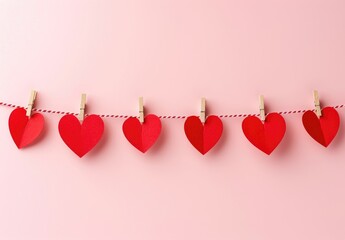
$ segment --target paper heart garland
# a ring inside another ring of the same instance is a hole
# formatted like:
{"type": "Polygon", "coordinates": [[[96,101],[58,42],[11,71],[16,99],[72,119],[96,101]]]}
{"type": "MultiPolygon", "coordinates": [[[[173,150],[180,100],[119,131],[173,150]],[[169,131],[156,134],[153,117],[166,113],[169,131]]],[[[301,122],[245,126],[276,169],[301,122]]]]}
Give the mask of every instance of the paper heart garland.
{"type": "Polygon", "coordinates": [[[85,118],[81,124],[78,118],[73,115],[66,115],[60,119],[59,126],[58,125],[60,135],[63,140],[68,147],[76,154],[81,158],[87,153],[94,148],[101,138],[104,130],[104,124],[102,119],[97,115],[90,115],[85,118]]]}
{"type": "Polygon", "coordinates": [[[187,137],[190,142],[201,154],[205,154],[216,145],[222,134],[223,129],[223,125],[221,119],[215,115],[208,116],[204,124],[202,124],[199,117],[195,116],[191,116],[186,119],[184,126],[185,133],[187,137]]]}
{"type": "Polygon", "coordinates": [[[9,118],[9,129],[13,140],[18,148],[19,149],[23,148],[29,145],[35,141],[41,134],[44,127],[44,118],[42,114],[38,113],[32,114],[30,118],[26,116],[26,110],[23,108],[18,108],[13,110],[9,118]]]}
{"type": "Polygon", "coordinates": [[[257,117],[253,116],[249,116],[244,119],[242,123],[242,129],[247,139],[256,147],[265,153],[270,155],[273,151],[279,144],[283,138],[286,130],[286,124],[284,118],[280,114],[276,113],[271,113],[266,116],[264,123],[257,117]]]}
{"type": "Polygon", "coordinates": [[[150,148],[151,148],[158,138],[160,134],[161,130],[161,121],[156,115],[150,114],[144,118],[144,122],[141,124],[138,118],[134,117],[128,118],[123,124],[123,132],[128,141],[137,149],[144,153],[150,148]]]}
{"type": "Polygon", "coordinates": [[[322,117],[318,118],[317,115],[312,111],[308,111],[303,114],[302,120],[304,127],[310,136],[316,141],[325,147],[329,145],[335,137],[338,131],[340,123],[340,118],[338,112],[332,107],[325,107],[321,112],[322,117]]]}

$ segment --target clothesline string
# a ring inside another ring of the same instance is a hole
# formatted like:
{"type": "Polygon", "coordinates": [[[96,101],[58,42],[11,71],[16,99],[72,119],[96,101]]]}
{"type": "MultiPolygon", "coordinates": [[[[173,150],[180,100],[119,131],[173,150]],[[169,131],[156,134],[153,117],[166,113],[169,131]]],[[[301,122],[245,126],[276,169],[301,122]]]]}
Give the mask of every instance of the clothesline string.
{"type": "MultiPolygon", "coordinates": [[[[67,115],[67,114],[78,115],[77,113],[68,112],[62,111],[45,109],[33,108],[32,110],[36,112],[52,114],[67,115]]],[[[241,118],[249,116],[260,116],[260,114],[220,114],[222,115],[217,115],[221,118],[241,118]]],[[[128,115],[108,114],[95,114],[103,118],[128,118],[133,116],[128,115]]],[[[164,119],[184,119],[188,117],[189,116],[179,115],[162,115],[157,117],[164,119]]],[[[277,112],[280,114],[286,115],[303,113],[307,111],[309,111],[305,109],[301,110],[297,110],[283,111],[277,112]]],[[[12,108],[22,108],[24,107],[9,103],[1,102],[0,102],[0,106],[4,106],[12,108]]],[[[339,105],[333,106],[336,109],[344,108],[345,106],[344,104],[339,105]]],[[[90,115],[91,114],[86,114],[86,116],[90,115]]]]}

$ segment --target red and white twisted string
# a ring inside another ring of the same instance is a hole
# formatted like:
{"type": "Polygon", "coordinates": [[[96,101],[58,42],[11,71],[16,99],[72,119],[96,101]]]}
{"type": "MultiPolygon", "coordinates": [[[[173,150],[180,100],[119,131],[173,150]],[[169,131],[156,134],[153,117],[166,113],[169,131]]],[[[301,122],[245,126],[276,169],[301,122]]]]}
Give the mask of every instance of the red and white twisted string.
{"type": "MultiPolygon", "coordinates": [[[[33,111],[42,113],[55,114],[65,115],[69,114],[78,115],[77,113],[65,112],[66,111],[51,110],[45,109],[33,108],[33,111]]],[[[261,114],[223,114],[221,115],[217,115],[221,118],[240,118],[250,116],[258,116],[261,114]]],[[[103,118],[128,118],[132,116],[126,115],[105,114],[96,114],[103,118]]],[[[183,119],[187,118],[187,116],[179,115],[162,115],[157,117],[164,119],[183,119]]],[[[283,111],[277,112],[280,114],[286,115],[293,114],[299,114],[305,112],[309,110],[303,109],[305,110],[297,110],[283,111]]],[[[12,108],[22,108],[22,106],[15,105],[10,103],[0,102],[0,106],[4,106],[12,108]]],[[[339,105],[333,106],[336,109],[344,108],[345,106],[344,104],[339,105]]],[[[87,113],[86,116],[88,115],[87,113]]]]}

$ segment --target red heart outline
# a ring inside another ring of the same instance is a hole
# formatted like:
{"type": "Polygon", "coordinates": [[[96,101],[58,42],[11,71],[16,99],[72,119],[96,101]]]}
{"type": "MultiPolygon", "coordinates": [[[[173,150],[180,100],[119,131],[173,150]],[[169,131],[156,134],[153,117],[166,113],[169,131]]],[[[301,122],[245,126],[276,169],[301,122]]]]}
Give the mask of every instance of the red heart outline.
{"type": "Polygon", "coordinates": [[[214,147],[219,140],[222,134],[223,129],[223,125],[221,119],[217,116],[212,115],[208,117],[203,125],[199,117],[195,116],[189,116],[186,120],[184,126],[184,130],[187,137],[190,142],[200,153],[204,155],[210,150],[214,147]]]}
{"type": "Polygon", "coordinates": [[[249,116],[244,119],[242,123],[242,129],[247,139],[256,147],[265,153],[270,155],[273,151],[279,144],[283,138],[285,134],[286,128],[286,124],[284,118],[280,114],[276,113],[271,113],[266,116],[264,123],[257,117],[253,116],[249,116]]]}
{"type": "Polygon", "coordinates": [[[136,148],[143,153],[144,153],[151,148],[158,138],[160,134],[162,125],[160,119],[156,115],[150,114],[144,117],[144,122],[141,124],[138,118],[134,117],[127,118],[124,122],[122,128],[124,134],[127,140],[136,148]]]}
{"type": "Polygon", "coordinates": [[[8,125],[9,123],[9,129],[13,140],[18,148],[19,149],[23,148],[33,143],[41,134],[43,130],[44,126],[44,118],[42,114],[38,113],[32,114],[30,118],[26,116],[26,110],[23,108],[18,108],[13,110],[10,115],[8,125]]]}
{"type": "Polygon", "coordinates": [[[81,158],[87,153],[94,148],[101,138],[103,134],[104,130],[104,124],[102,119],[97,115],[88,115],[81,124],[78,118],[73,115],[65,115],[60,119],[58,129],[59,127],[59,132],[62,139],[69,148],[76,154],[81,158]]]}
{"type": "Polygon", "coordinates": [[[332,107],[325,107],[321,112],[322,117],[318,118],[314,111],[306,111],[303,115],[302,120],[304,128],[313,139],[325,147],[327,147],[332,142],[336,135],[339,129],[340,122],[340,118],[338,112],[332,107]]]}

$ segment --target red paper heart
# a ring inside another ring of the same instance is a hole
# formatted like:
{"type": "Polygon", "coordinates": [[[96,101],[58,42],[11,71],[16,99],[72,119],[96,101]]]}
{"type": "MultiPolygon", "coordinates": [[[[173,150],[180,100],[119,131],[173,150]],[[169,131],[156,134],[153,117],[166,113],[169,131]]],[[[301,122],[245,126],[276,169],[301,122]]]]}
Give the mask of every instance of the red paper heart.
{"type": "Polygon", "coordinates": [[[205,154],[216,145],[222,134],[223,128],[222,122],[220,118],[212,115],[213,116],[208,116],[204,124],[201,122],[199,117],[195,116],[191,116],[186,119],[184,126],[185,133],[187,137],[190,142],[200,153],[205,154]]]}
{"type": "Polygon", "coordinates": [[[159,136],[161,131],[161,121],[156,115],[150,114],[144,118],[144,122],[145,123],[141,124],[137,117],[131,117],[126,120],[123,124],[123,132],[128,141],[137,149],[144,153],[155,143],[159,136]]]}
{"type": "Polygon", "coordinates": [[[322,115],[319,119],[316,114],[312,111],[308,111],[304,113],[302,118],[303,124],[306,130],[311,137],[315,140],[322,145],[326,147],[330,144],[336,135],[338,131],[340,123],[340,118],[338,112],[332,107],[326,107],[321,111],[322,115]]]}
{"type": "Polygon", "coordinates": [[[256,147],[267,154],[271,154],[273,151],[279,144],[283,138],[286,130],[286,126],[284,118],[280,114],[276,113],[271,113],[266,116],[264,123],[257,117],[253,116],[249,116],[244,119],[242,123],[242,129],[247,139],[256,147]]]}
{"type": "Polygon", "coordinates": [[[76,154],[81,158],[92,149],[94,148],[101,138],[104,130],[104,124],[102,119],[97,115],[93,115],[87,116],[81,124],[78,118],[73,115],[66,115],[61,118],[59,125],[59,132],[61,137],[67,146],[76,154]]]}
{"type": "Polygon", "coordinates": [[[40,135],[43,129],[44,125],[44,118],[42,114],[38,113],[33,114],[30,118],[26,116],[26,110],[23,108],[18,108],[13,110],[9,118],[9,127],[10,133],[16,145],[19,149],[27,146],[35,141],[40,135]]]}

